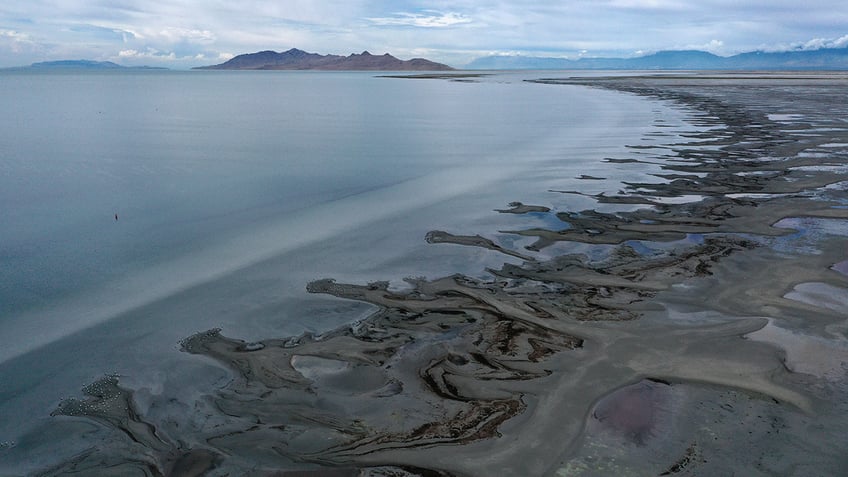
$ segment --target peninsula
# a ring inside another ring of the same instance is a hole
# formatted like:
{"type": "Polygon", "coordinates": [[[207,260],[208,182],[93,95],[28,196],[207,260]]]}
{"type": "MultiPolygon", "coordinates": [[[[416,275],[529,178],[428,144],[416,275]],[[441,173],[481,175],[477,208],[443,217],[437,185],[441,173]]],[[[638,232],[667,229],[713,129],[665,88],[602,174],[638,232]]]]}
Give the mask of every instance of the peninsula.
{"type": "Polygon", "coordinates": [[[322,55],[293,48],[284,52],[264,51],[239,55],[221,64],[194,68],[210,70],[335,70],[412,71],[446,71],[454,69],[447,65],[420,58],[416,58],[409,60],[401,60],[387,53],[380,55],[373,55],[366,51],[359,54],[352,54],[348,56],[332,55],[322,55]]]}

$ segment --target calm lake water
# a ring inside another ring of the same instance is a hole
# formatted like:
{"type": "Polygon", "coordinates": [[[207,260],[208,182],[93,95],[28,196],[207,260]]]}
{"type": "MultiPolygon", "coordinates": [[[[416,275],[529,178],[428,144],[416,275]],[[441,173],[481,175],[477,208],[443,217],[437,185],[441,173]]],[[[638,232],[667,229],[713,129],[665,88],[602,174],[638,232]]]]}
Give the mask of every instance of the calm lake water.
{"type": "MultiPolygon", "coordinates": [[[[328,277],[359,283],[384,279],[399,287],[406,276],[437,276],[458,272],[479,276],[486,266],[514,260],[493,252],[451,245],[426,245],[423,234],[434,229],[499,238],[518,249],[523,244],[497,231],[541,225],[538,217],[494,213],[512,200],[566,210],[595,206],[585,198],[548,192],[552,189],[606,190],[620,177],[637,178],[642,172],[631,165],[604,164],[601,159],[635,154],[623,146],[640,142],[657,120],[678,121],[680,113],[644,99],[586,88],[532,84],[521,81],[532,74],[499,74],[474,83],[380,78],[371,73],[272,72],[135,72],[0,72],[0,316],[0,441],[21,454],[9,461],[14,468],[56,458],[49,415],[59,401],[105,373],[121,374],[122,383],[143,393],[179,395],[188,380],[198,386],[215,384],[227,374],[213,363],[179,352],[179,340],[197,331],[221,326],[229,336],[251,339],[319,332],[370,313],[365,305],[305,293],[308,281],[328,277]],[[579,174],[607,177],[610,181],[576,181],[579,174]]],[[[86,448],[71,435],[60,455],[86,448]]]]}

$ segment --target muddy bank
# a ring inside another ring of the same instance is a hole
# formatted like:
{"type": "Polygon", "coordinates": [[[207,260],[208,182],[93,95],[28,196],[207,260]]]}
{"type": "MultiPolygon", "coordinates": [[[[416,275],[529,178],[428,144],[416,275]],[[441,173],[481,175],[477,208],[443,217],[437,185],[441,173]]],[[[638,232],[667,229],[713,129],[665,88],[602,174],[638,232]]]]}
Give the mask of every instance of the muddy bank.
{"type": "MultiPolygon", "coordinates": [[[[426,238],[434,246],[462,245],[496,251],[523,262],[489,270],[490,280],[469,277],[407,278],[407,288],[393,290],[387,282],[348,284],[325,278],[308,284],[308,291],[377,305],[377,313],[329,333],[246,342],[212,330],[186,338],[181,349],[228,367],[233,380],[189,403],[146,403],[144,409],[113,376],[86,387],[85,397],[64,401],[55,412],[57,420],[86,420],[115,431],[112,440],[42,474],[218,475],[688,475],[844,473],[848,408],[846,310],[839,302],[848,287],[844,266],[848,253],[848,94],[840,77],[820,78],[641,78],[544,81],[555,95],[558,83],[607,88],[673,104],[687,111],[696,132],[662,135],[633,147],[633,156],[609,159],[609,167],[646,163],[657,169],[655,182],[625,182],[605,193],[591,195],[605,210],[558,210],[549,204],[512,204],[496,213],[548,215],[562,226],[508,231],[534,241],[519,251],[488,237],[433,231],[426,238]],[[548,260],[538,252],[553,248],[566,251],[548,260]],[[816,356],[802,350],[809,348],[829,350],[816,356]]],[[[551,195],[588,194],[562,190],[551,195]]]]}

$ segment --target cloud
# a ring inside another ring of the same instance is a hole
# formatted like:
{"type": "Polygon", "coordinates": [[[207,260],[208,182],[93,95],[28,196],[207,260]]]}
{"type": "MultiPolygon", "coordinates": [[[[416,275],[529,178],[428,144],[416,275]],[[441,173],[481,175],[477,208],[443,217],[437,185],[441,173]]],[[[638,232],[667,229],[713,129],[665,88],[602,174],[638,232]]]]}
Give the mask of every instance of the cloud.
{"type": "Polygon", "coordinates": [[[116,29],[115,28],[114,32],[121,35],[123,42],[127,43],[139,37],[137,33],[128,30],[116,29]]]}
{"type": "Polygon", "coordinates": [[[13,30],[8,30],[0,29],[0,38],[16,42],[29,42],[29,36],[23,33],[13,30]]]}
{"type": "Polygon", "coordinates": [[[686,2],[682,2],[678,0],[611,0],[609,4],[612,8],[643,10],[664,10],[677,11],[687,9],[686,2]]]}
{"type": "MultiPolygon", "coordinates": [[[[119,51],[118,57],[122,59],[140,59],[162,61],[174,61],[178,59],[177,55],[173,52],[162,52],[152,48],[147,48],[146,50],[140,51],[133,49],[127,49],[119,51]]],[[[181,59],[187,59],[186,57],[181,59]]]]}
{"type": "Polygon", "coordinates": [[[168,51],[159,50],[152,47],[148,47],[141,49],[129,48],[120,50],[117,54],[107,55],[107,58],[120,63],[132,65],[142,65],[157,64],[169,67],[191,65],[199,65],[224,62],[234,57],[235,54],[227,52],[205,51],[188,51],[184,52],[168,50],[168,51]]]}
{"type": "Polygon", "coordinates": [[[692,50],[696,50],[705,51],[717,54],[724,52],[725,48],[725,43],[721,40],[713,39],[706,43],[700,44],[692,44],[686,45],[681,48],[674,48],[677,49],[692,50]]]}
{"type": "Polygon", "coordinates": [[[839,48],[848,46],[848,34],[839,38],[833,39],[828,39],[818,38],[810,40],[804,43],[799,49],[808,50],[813,50],[825,48],[839,48]]]}
{"type": "Polygon", "coordinates": [[[4,50],[16,55],[26,53],[30,53],[38,51],[39,47],[30,35],[14,30],[4,29],[0,29],[0,53],[4,50]]]}
{"type": "Polygon", "coordinates": [[[148,36],[171,43],[186,42],[200,44],[209,44],[215,42],[216,37],[212,32],[208,30],[192,29],[176,27],[166,27],[148,36]]]}
{"type": "Polygon", "coordinates": [[[837,38],[814,38],[809,40],[790,43],[780,43],[765,45],[760,45],[757,49],[761,51],[774,52],[801,50],[815,50],[827,48],[841,48],[848,47],[848,34],[837,38]]]}
{"type": "MultiPolygon", "coordinates": [[[[124,37],[124,41],[117,53],[114,47],[103,54],[116,61],[131,64],[165,63],[170,67],[183,67],[189,65],[195,65],[218,57],[218,53],[208,51],[213,48],[218,39],[212,31],[207,29],[149,25],[130,32],[124,37]]],[[[115,30],[124,32],[128,29],[115,30]]],[[[105,44],[104,49],[109,47],[105,44]]]]}
{"type": "Polygon", "coordinates": [[[473,21],[470,18],[462,14],[454,12],[444,13],[430,10],[427,10],[422,13],[397,13],[393,16],[388,17],[366,18],[375,25],[380,26],[406,26],[426,28],[441,28],[470,23],[473,21]]]}

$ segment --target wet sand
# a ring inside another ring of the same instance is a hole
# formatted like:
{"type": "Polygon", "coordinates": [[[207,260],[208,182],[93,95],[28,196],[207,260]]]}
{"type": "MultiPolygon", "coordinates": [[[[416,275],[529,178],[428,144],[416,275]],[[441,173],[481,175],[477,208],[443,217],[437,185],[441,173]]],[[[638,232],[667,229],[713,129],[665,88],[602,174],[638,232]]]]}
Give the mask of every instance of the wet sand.
{"type": "MultiPolygon", "coordinates": [[[[524,262],[489,270],[490,280],[457,275],[432,279],[410,278],[406,290],[390,289],[388,282],[349,284],[323,278],[308,284],[308,291],[377,305],[374,315],[328,333],[245,342],[212,330],[186,338],[181,349],[229,367],[233,380],[190,403],[147,403],[143,408],[114,376],[86,386],[84,397],[63,401],[54,417],[115,429],[114,439],[42,473],[101,475],[395,475],[843,475],[848,472],[848,311],[843,302],[848,290],[848,80],[842,75],[712,75],[708,77],[545,79],[554,95],[560,84],[605,88],[672,104],[686,111],[699,132],[658,137],[632,147],[643,162],[660,167],[655,182],[624,182],[617,191],[591,195],[598,209],[558,211],[546,204],[513,203],[492,213],[552,215],[561,226],[507,231],[534,241],[520,251],[483,236],[434,231],[425,238],[435,247],[449,244],[484,248],[524,262]],[[596,253],[541,254],[551,248],[566,249],[575,243],[596,253]]],[[[633,166],[634,159],[608,158],[608,167],[633,166]]],[[[588,194],[581,191],[559,191],[550,194],[588,194]]]]}

